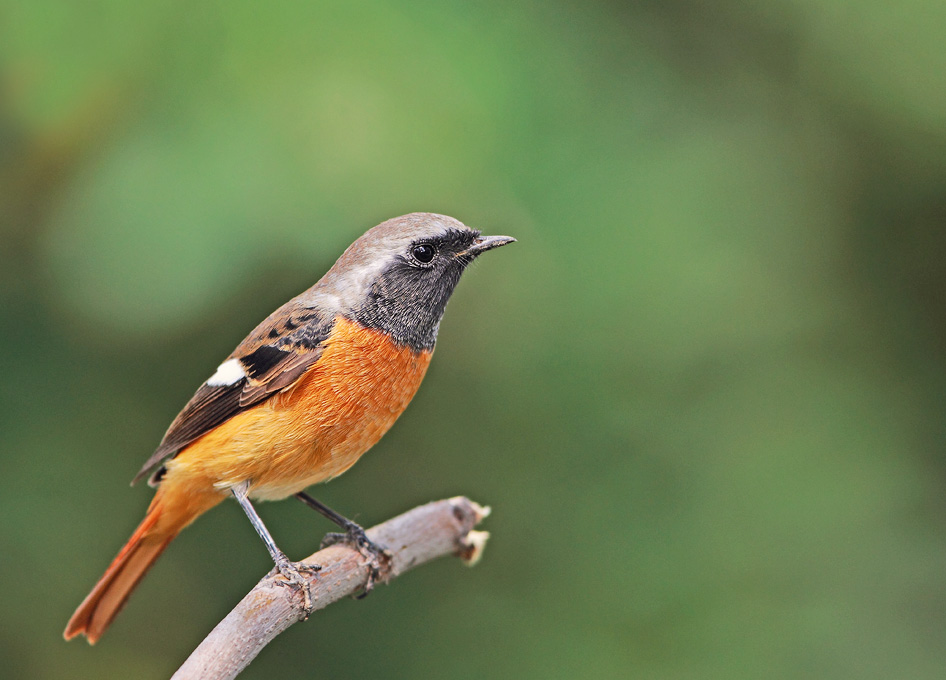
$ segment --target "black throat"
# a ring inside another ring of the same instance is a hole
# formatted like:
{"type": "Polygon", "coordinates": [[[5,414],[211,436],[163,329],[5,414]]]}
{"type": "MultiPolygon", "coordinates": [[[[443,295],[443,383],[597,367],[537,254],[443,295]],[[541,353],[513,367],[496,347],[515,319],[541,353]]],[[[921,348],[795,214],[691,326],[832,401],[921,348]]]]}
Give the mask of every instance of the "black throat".
{"type": "Polygon", "coordinates": [[[434,348],[439,327],[446,305],[460,278],[466,263],[458,259],[445,266],[427,270],[419,270],[404,260],[397,260],[381,274],[372,286],[362,307],[353,314],[354,320],[367,327],[385,332],[399,345],[409,347],[416,352],[429,351],[434,348]]]}

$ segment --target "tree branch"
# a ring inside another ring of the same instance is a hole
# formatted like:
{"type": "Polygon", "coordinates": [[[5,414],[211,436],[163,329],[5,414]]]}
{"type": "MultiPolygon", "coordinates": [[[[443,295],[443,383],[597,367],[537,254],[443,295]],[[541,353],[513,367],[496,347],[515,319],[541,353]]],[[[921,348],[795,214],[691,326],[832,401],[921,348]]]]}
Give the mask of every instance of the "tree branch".
{"type": "MultiPolygon", "coordinates": [[[[176,672],[171,680],[224,680],[236,677],[273,638],[293,624],[308,617],[301,589],[284,587],[285,580],[275,570],[260,581],[226,617],[219,623],[176,672]]],[[[393,556],[380,578],[387,582],[412,568],[439,557],[454,553],[471,565],[478,561],[489,533],[472,530],[490,511],[464,497],[457,497],[421,506],[366,531],[371,540],[390,551],[393,556]]],[[[337,544],[319,551],[302,561],[301,565],[321,565],[321,569],[308,577],[313,611],[359,591],[367,582],[369,570],[366,560],[357,550],[337,544]]]]}

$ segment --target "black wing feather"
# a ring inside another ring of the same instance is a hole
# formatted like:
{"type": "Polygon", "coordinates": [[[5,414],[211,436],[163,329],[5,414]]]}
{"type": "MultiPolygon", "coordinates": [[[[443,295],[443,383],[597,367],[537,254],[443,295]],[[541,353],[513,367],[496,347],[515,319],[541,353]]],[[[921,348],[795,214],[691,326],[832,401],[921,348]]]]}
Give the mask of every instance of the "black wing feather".
{"type": "Polygon", "coordinates": [[[254,379],[261,379],[269,371],[286,359],[287,351],[268,345],[263,345],[251,353],[240,358],[240,362],[249,376],[254,379]]]}

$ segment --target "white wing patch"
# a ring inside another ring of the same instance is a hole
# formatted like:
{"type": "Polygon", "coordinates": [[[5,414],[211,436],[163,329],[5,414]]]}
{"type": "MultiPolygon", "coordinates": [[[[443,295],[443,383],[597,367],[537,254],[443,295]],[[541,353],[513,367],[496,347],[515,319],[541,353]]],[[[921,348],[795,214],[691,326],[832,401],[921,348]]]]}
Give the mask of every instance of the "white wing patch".
{"type": "Polygon", "coordinates": [[[220,365],[214,375],[206,381],[206,385],[211,386],[222,386],[231,385],[237,382],[246,376],[245,370],[238,359],[232,358],[220,365]]]}

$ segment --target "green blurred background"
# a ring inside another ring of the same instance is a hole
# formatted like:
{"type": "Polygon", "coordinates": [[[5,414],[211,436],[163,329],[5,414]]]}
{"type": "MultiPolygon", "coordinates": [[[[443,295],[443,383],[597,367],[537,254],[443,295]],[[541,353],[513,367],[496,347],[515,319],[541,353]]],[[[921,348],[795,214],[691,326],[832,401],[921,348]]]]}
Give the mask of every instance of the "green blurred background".
{"type": "MultiPolygon", "coordinates": [[[[359,466],[315,495],[368,525],[431,499],[463,493],[494,508],[485,560],[471,571],[448,559],[412,573],[361,602],[343,601],[280,637],[247,669],[246,678],[942,678],[946,664],[946,461],[943,452],[946,326],[946,5],[940,0],[841,2],[835,0],[566,2],[162,2],[9,0],[0,7],[0,396],[0,660],[5,678],[161,678],[169,676],[205,634],[270,567],[270,559],[237,506],[229,502],[201,519],[172,545],[97,648],[60,639],[65,622],[142,516],[152,493],[127,484],[195,388],[264,315],[315,281],[354,237],[383,219],[414,210],[445,212],[489,233],[511,233],[521,242],[484,258],[465,278],[449,308],[428,379],[405,416],[359,466]]],[[[260,509],[281,546],[294,558],[309,554],[329,525],[290,500],[260,509]]]]}

